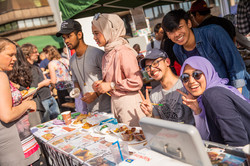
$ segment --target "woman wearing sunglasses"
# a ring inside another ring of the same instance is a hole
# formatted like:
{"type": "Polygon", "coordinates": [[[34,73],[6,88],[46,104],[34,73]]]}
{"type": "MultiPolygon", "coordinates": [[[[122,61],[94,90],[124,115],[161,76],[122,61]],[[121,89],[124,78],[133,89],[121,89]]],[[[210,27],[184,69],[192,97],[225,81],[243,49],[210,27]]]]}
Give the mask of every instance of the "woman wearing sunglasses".
{"type": "Polygon", "coordinates": [[[196,123],[196,125],[202,136],[204,136],[204,133],[208,133],[207,138],[203,138],[211,141],[229,145],[234,146],[242,146],[248,144],[250,141],[250,102],[241,95],[239,91],[235,88],[226,84],[228,83],[228,79],[220,78],[211,63],[206,59],[202,57],[194,56],[187,59],[184,63],[181,69],[181,79],[184,86],[189,93],[187,94],[183,94],[183,103],[190,107],[194,111],[196,123]],[[200,121],[203,119],[205,121],[200,121]]]}
{"type": "Polygon", "coordinates": [[[127,41],[123,37],[125,36],[126,32],[123,20],[117,15],[113,14],[99,14],[94,15],[94,19],[92,22],[92,30],[94,37],[94,39],[100,47],[104,46],[105,53],[102,60],[102,80],[96,81],[92,86],[95,91],[99,93],[105,93],[110,92],[111,96],[111,110],[115,117],[120,122],[125,123],[131,126],[139,126],[139,119],[145,116],[140,107],[140,103],[142,100],[138,91],[140,90],[143,84],[142,77],[136,58],[137,54],[133,48],[129,46],[127,41]]]}

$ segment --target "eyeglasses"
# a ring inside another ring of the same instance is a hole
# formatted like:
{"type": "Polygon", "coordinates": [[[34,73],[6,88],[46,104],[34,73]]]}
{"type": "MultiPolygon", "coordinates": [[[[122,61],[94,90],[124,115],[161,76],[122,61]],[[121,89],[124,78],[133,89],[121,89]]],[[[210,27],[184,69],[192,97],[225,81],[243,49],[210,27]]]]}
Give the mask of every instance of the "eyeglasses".
{"type": "MultiPolygon", "coordinates": [[[[93,18],[93,20],[98,20],[101,14],[102,13],[96,13],[93,18]]],[[[111,24],[111,25],[113,29],[113,23],[107,18],[102,15],[102,16],[108,20],[111,24]]]]}
{"type": "Polygon", "coordinates": [[[161,59],[159,60],[154,61],[151,65],[149,65],[145,66],[145,69],[148,73],[151,69],[151,67],[154,67],[155,68],[159,66],[159,62],[165,59],[161,59]]]}
{"type": "MultiPolygon", "coordinates": [[[[203,73],[202,71],[197,70],[192,73],[192,77],[196,80],[199,80],[201,77],[203,73]]],[[[184,83],[187,83],[189,81],[190,75],[186,73],[183,73],[180,78],[182,79],[180,80],[184,83]]]]}

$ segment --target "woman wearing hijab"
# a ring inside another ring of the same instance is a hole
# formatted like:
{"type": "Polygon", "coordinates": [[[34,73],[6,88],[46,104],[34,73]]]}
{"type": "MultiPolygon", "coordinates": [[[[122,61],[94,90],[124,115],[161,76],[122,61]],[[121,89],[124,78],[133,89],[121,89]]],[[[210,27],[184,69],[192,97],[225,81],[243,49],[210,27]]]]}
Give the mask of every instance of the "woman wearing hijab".
{"type": "Polygon", "coordinates": [[[118,120],[120,122],[125,123],[131,126],[139,126],[139,119],[145,116],[140,107],[140,103],[142,100],[138,91],[140,90],[143,84],[142,77],[136,58],[137,54],[134,49],[129,46],[127,41],[123,37],[126,33],[124,23],[122,19],[118,15],[112,14],[96,14],[92,23],[92,30],[94,37],[94,39],[100,47],[104,46],[105,53],[102,60],[102,74],[103,80],[98,81],[93,84],[93,88],[96,92],[101,93],[105,93],[110,92],[111,96],[111,110],[114,115],[118,120]]]}
{"type": "MultiPolygon", "coordinates": [[[[198,56],[194,56],[187,59],[184,63],[181,69],[181,79],[185,88],[190,94],[183,94],[183,103],[193,109],[194,114],[199,117],[195,119],[205,119],[206,123],[203,128],[203,131],[199,130],[203,135],[206,130],[208,134],[208,140],[219,143],[226,144],[233,146],[242,146],[248,144],[250,141],[250,102],[241,95],[239,91],[235,88],[226,84],[228,83],[228,79],[220,78],[211,63],[207,59],[198,56]]],[[[197,128],[199,129],[199,121],[198,124],[196,123],[197,128]]]]}

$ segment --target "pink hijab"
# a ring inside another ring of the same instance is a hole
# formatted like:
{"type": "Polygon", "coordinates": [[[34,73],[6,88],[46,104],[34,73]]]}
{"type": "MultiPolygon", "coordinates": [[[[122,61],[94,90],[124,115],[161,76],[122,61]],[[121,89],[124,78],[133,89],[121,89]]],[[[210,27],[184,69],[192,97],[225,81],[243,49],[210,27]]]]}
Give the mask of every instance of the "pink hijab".
{"type": "MultiPolygon", "coordinates": [[[[136,57],[137,53],[136,52],[133,48],[129,46],[128,42],[123,38],[125,36],[126,32],[125,26],[123,21],[118,15],[114,14],[101,14],[99,13],[94,16],[92,23],[103,35],[107,43],[104,47],[105,51],[105,56],[103,56],[102,65],[102,70],[103,80],[107,81],[111,81],[110,80],[106,80],[106,76],[110,70],[114,70],[112,68],[116,58],[119,58],[116,55],[119,49],[124,48],[124,46],[130,49],[136,57]]],[[[121,65],[117,60],[116,62],[116,66],[117,66],[121,65]]]]}
{"type": "Polygon", "coordinates": [[[95,15],[93,20],[92,23],[104,36],[104,39],[105,37],[107,43],[104,48],[106,53],[110,51],[115,47],[121,45],[128,45],[128,42],[122,37],[126,35],[126,31],[123,20],[117,15],[115,14],[101,14],[99,13],[95,15]]]}

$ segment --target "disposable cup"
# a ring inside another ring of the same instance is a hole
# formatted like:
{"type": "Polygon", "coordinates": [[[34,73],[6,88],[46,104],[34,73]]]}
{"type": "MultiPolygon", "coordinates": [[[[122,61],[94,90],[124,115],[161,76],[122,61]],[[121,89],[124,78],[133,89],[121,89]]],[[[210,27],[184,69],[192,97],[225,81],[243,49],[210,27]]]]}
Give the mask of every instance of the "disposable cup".
{"type": "Polygon", "coordinates": [[[66,111],[62,113],[61,114],[66,125],[69,125],[71,122],[71,111],[66,111]]]}
{"type": "Polygon", "coordinates": [[[113,156],[115,163],[118,164],[123,161],[122,160],[122,159],[124,160],[128,158],[129,156],[128,145],[124,142],[119,142],[120,150],[119,149],[117,142],[116,144],[112,144],[110,147],[111,152],[113,156]]]}
{"type": "Polygon", "coordinates": [[[79,97],[80,93],[80,89],[79,88],[75,88],[71,90],[70,93],[70,97],[75,98],[79,97]]]}
{"type": "Polygon", "coordinates": [[[243,148],[243,151],[245,154],[248,164],[248,166],[250,166],[250,144],[248,144],[249,145],[245,145],[243,148]]]}

